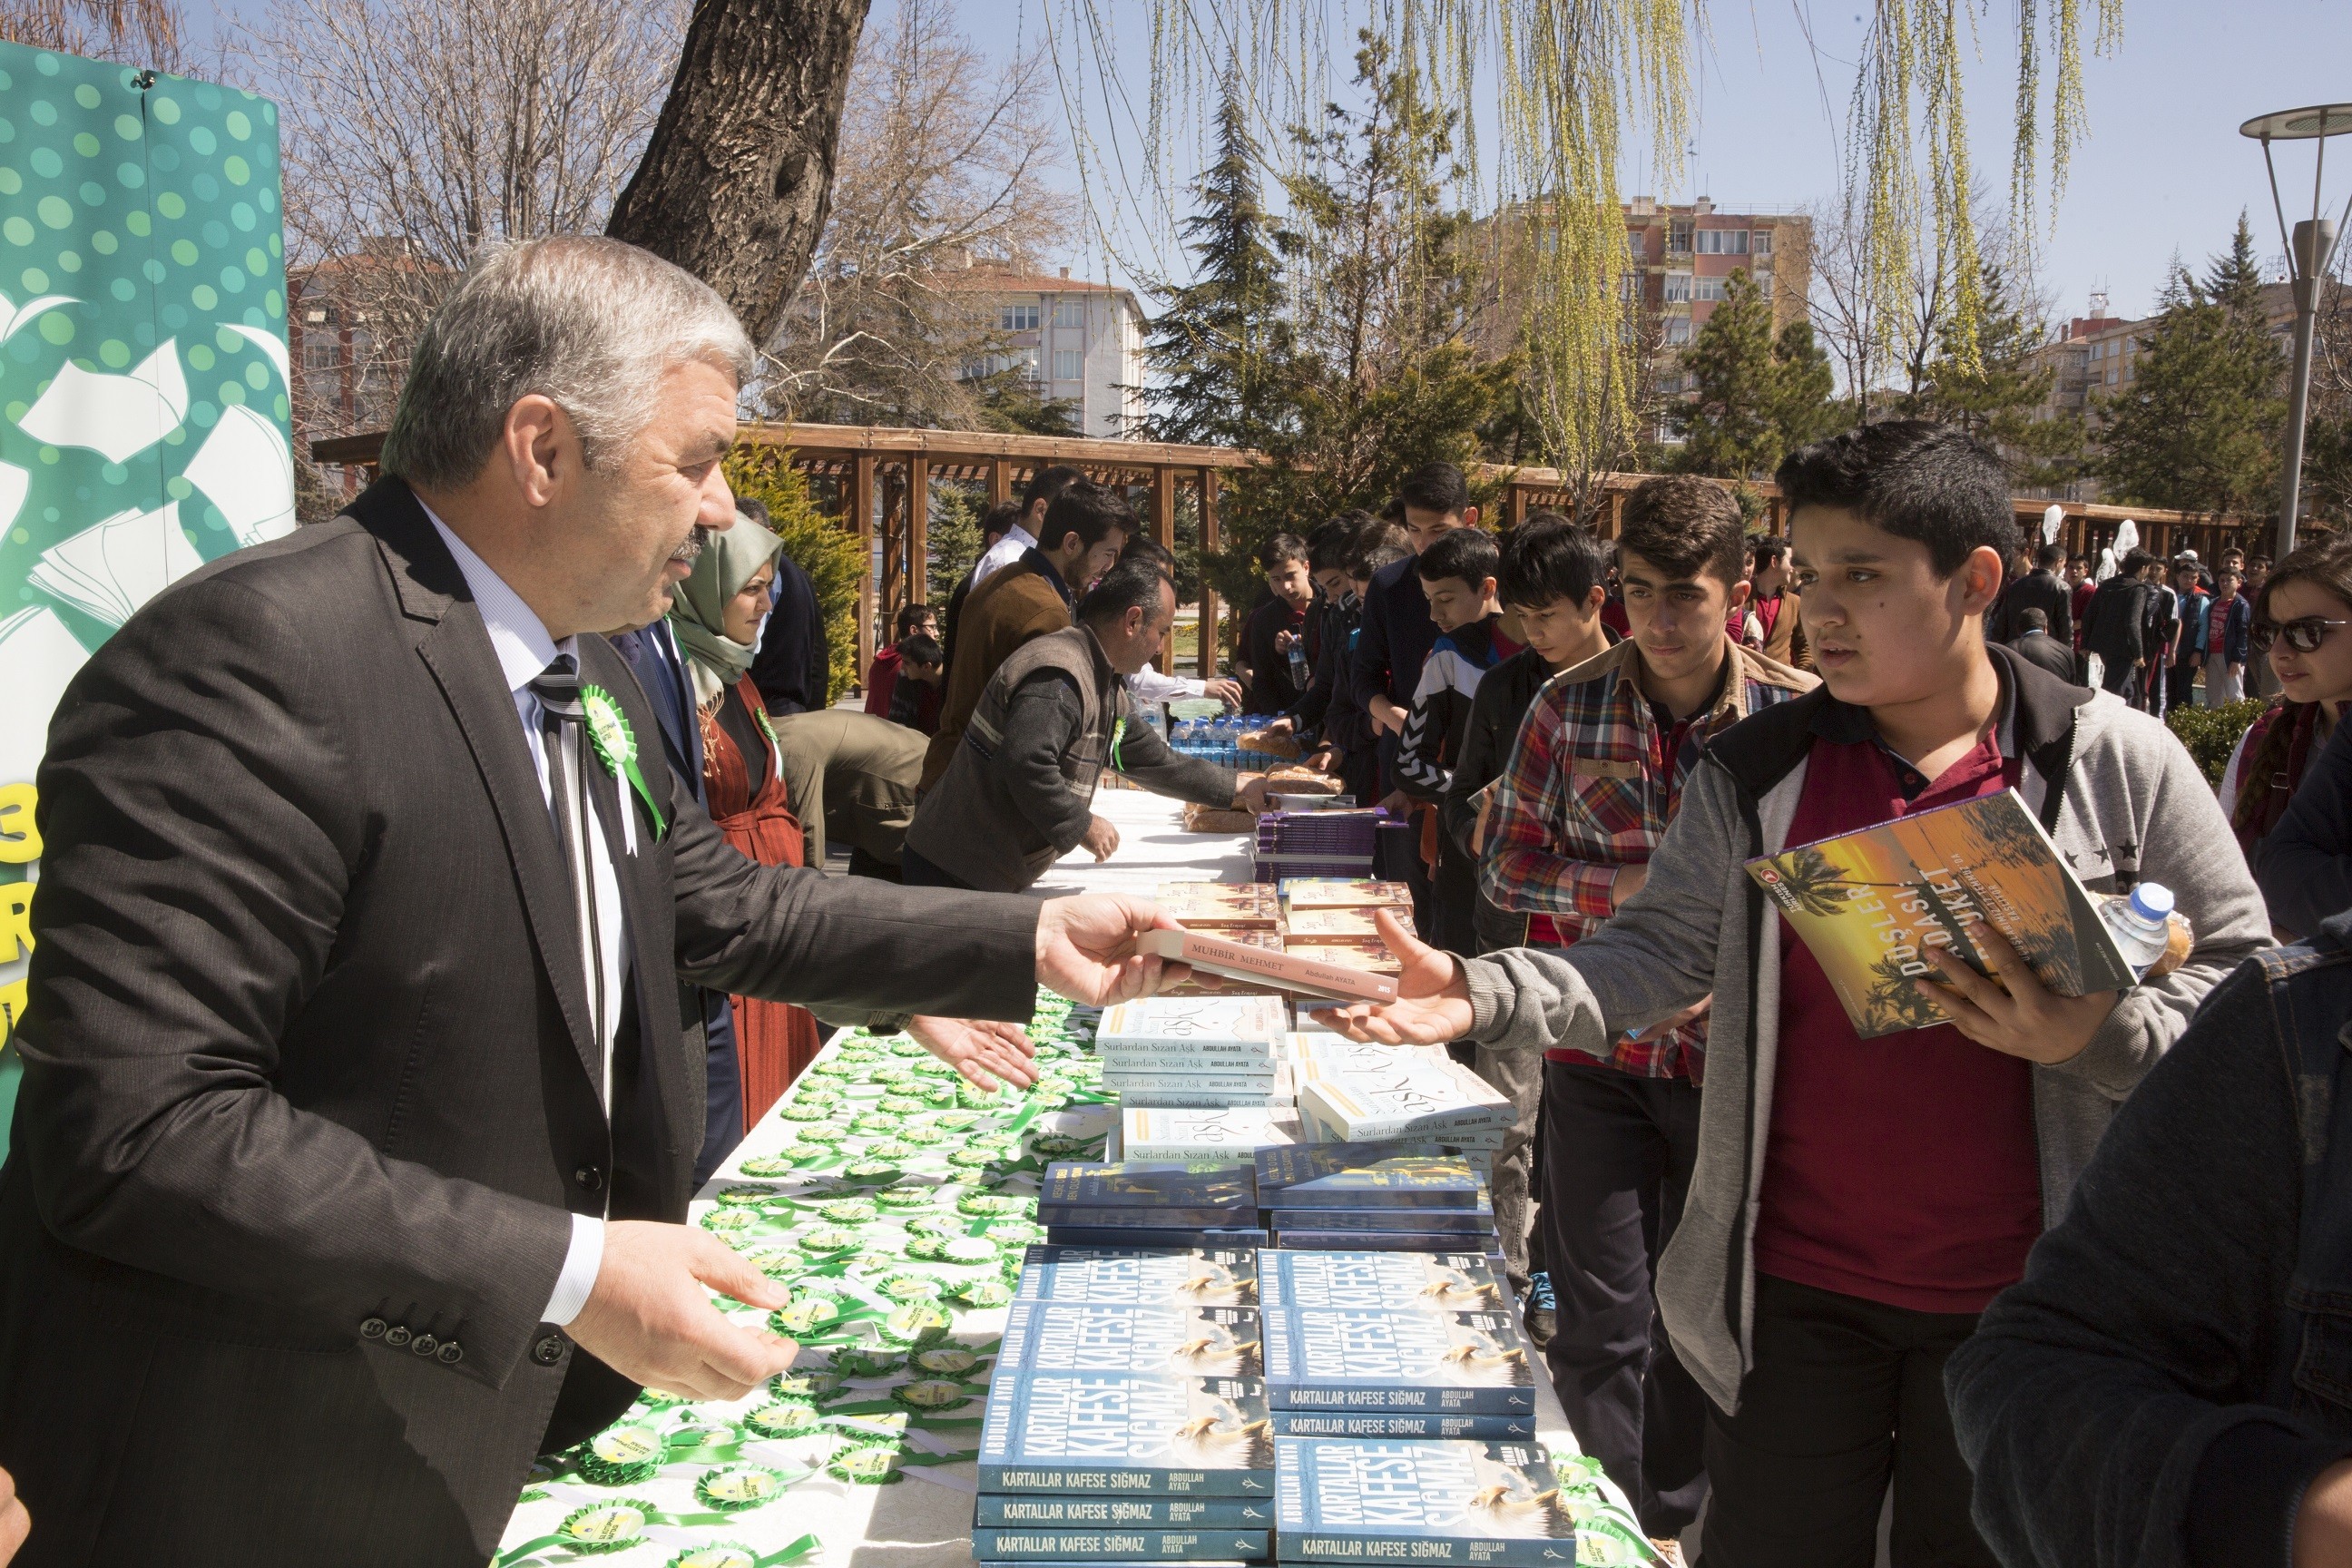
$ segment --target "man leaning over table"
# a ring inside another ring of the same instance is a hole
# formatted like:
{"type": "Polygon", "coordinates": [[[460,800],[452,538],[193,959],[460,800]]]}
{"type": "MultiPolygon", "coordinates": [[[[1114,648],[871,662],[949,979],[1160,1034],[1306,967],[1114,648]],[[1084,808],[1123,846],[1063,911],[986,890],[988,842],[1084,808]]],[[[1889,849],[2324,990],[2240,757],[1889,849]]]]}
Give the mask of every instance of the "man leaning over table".
{"type": "MultiPolygon", "coordinates": [[[[422,333],[375,484],[341,518],[214,563],[151,601],[85,666],[58,708],[40,779],[45,844],[12,1157],[0,1178],[0,1457],[35,1517],[23,1563],[478,1564],[493,1552],[533,1456],[592,1435],[647,1384],[698,1398],[733,1398],[792,1362],[790,1341],[730,1325],[705,1288],[768,1308],[784,1292],[683,1218],[704,1122],[700,1018],[680,1005],[673,976],[873,1024],[931,1013],[1024,1019],[1039,982],[1093,1003],[1138,994],[1159,981],[1157,963],[1130,955],[1150,907],[1109,897],[1036,902],[760,868],[729,848],[662,761],[654,713],[620,656],[593,633],[630,623],[734,511],[721,470],[752,348],[724,302],[689,275],[626,245],[568,237],[491,248],[422,333]]],[[[914,1032],[978,1082],[1028,1080],[1026,1039],[1009,1026],[915,1018],[914,1032]]]]}

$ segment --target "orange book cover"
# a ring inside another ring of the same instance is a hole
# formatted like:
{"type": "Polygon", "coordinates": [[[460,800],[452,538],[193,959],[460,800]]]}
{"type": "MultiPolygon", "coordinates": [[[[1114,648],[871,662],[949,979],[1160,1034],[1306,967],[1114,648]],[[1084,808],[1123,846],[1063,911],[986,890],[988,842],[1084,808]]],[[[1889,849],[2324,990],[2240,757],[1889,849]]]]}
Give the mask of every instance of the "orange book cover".
{"type": "Polygon", "coordinates": [[[1177,930],[1157,930],[1146,932],[1139,942],[1139,951],[1215,974],[1305,996],[1324,1000],[1386,1002],[1396,999],[1398,984],[1393,977],[1288,952],[1261,948],[1198,931],[1177,930]]]}
{"type": "Polygon", "coordinates": [[[1962,919],[1974,912],[2001,932],[2049,989],[2068,996],[2130,985],[2135,978],[2100,918],[2096,903],[2063,862],[2038,822],[2013,790],[1927,811],[1746,862],[1746,868],[1819,962],[1860,1037],[1868,1038],[1948,1021],[1937,999],[1916,982],[1936,974],[1925,953],[1930,947],[1954,950],[1980,974],[1989,965],[1965,937],[1962,919]]]}

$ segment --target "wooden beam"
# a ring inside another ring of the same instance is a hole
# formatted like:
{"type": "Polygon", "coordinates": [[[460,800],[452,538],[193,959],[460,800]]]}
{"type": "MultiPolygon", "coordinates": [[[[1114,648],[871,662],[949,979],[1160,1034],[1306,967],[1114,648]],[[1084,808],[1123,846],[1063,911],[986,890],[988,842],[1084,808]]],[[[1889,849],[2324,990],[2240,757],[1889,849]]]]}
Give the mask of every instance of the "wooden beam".
{"type": "MultiPolygon", "coordinates": [[[[1152,520],[1153,538],[1161,545],[1172,551],[1175,544],[1175,518],[1176,512],[1175,471],[1165,466],[1155,466],[1151,471],[1153,515],[1152,520]]],[[[1173,619],[1164,634],[1156,666],[1162,672],[1169,671],[1173,660],[1173,619]]]]}
{"type": "Polygon", "coordinates": [[[869,455],[860,455],[851,468],[846,486],[852,526],[859,542],[860,564],[856,609],[857,671],[862,681],[866,664],[877,650],[875,637],[876,607],[873,552],[874,528],[873,508],[875,481],[874,458],[869,455]]]}
{"type": "Polygon", "coordinates": [[[1201,593],[1196,665],[1198,679],[1206,679],[1215,677],[1219,618],[1219,598],[1211,584],[1209,564],[1221,547],[1218,505],[1222,477],[1218,469],[1207,468],[1202,471],[1202,510],[1198,569],[1201,593]]]}
{"type": "Polygon", "coordinates": [[[991,460],[987,465],[988,503],[992,506],[1012,500],[1013,461],[1008,458],[1000,457],[991,460]]]}
{"type": "Polygon", "coordinates": [[[928,458],[920,453],[910,458],[908,467],[908,603],[924,604],[928,597],[928,519],[930,499],[930,469],[928,458]]]}

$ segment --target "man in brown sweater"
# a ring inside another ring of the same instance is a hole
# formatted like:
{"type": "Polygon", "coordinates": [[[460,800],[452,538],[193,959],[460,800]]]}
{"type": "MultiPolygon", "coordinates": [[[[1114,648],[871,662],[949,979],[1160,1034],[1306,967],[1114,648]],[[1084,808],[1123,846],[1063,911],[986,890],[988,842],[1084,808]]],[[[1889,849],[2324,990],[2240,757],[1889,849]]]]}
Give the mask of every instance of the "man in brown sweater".
{"type": "Polygon", "coordinates": [[[1080,479],[1063,489],[1046,508],[1038,543],[1025,552],[1017,564],[995,574],[974,589],[962,609],[940,718],[925,759],[919,789],[927,794],[945,773],[983,690],[1007,658],[1033,639],[1072,626],[1076,598],[1115,562],[1136,522],[1131,509],[1115,490],[1080,479]]]}

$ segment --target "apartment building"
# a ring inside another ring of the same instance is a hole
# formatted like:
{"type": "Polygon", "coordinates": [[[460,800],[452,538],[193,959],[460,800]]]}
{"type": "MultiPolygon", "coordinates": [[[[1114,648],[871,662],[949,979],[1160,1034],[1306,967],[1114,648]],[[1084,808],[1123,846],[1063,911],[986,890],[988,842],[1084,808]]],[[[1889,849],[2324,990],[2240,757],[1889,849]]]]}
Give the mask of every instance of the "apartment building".
{"type": "Polygon", "coordinates": [[[1041,396],[1073,404],[1083,436],[1111,439],[1135,435],[1143,412],[1145,315],[1132,292],[1118,286],[1072,278],[1066,266],[1055,276],[998,270],[982,265],[949,276],[945,285],[992,308],[1003,347],[974,367],[982,374],[1025,366],[1041,396]]]}

